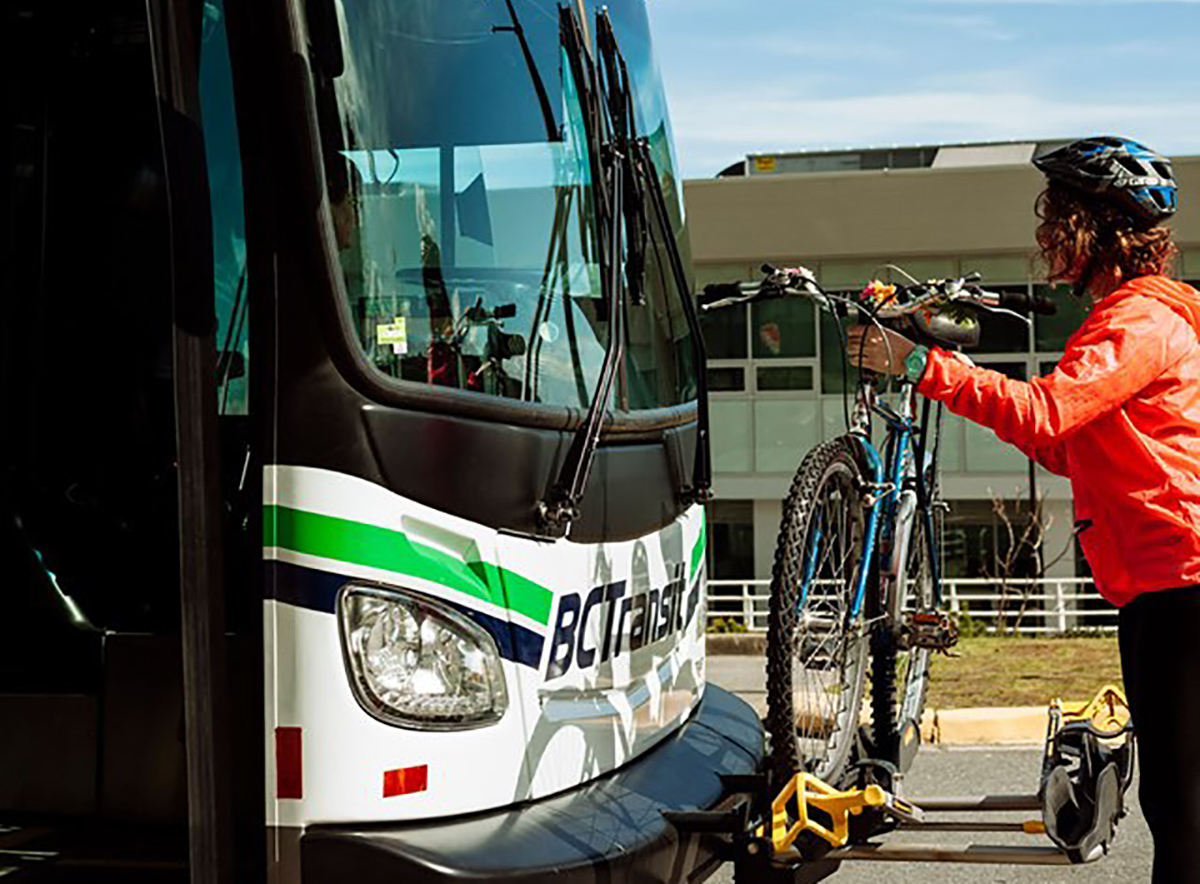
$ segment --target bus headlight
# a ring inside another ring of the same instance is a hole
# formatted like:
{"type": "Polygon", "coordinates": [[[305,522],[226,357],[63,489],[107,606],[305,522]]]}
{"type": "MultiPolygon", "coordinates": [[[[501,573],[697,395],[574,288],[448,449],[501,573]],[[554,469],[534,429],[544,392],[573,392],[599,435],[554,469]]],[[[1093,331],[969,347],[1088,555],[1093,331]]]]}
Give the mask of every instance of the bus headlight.
{"type": "Polygon", "coordinates": [[[430,598],[388,588],[350,585],[340,593],[339,616],[343,646],[355,695],[366,711],[388,724],[425,729],[461,729],[493,723],[502,717],[507,706],[507,694],[495,641],[482,627],[460,613],[430,598]]]}

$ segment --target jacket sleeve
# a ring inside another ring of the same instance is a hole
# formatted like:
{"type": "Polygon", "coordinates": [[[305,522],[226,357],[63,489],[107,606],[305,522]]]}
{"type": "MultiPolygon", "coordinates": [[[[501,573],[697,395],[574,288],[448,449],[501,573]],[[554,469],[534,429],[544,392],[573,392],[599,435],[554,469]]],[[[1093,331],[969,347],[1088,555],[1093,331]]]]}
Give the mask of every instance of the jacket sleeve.
{"type": "Polygon", "coordinates": [[[1038,448],[1022,451],[1028,456],[1050,472],[1062,476],[1069,476],[1067,463],[1065,442],[1060,442],[1050,447],[1038,448]]]}
{"type": "Polygon", "coordinates": [[[1013,444],[1054,472],[1065,472],[1066,465],[1062,442],[1077,429],[1127,402],[1187,352],[1186,347],[1195,343],[1195,334],[1187,322],[1170,308],[1148,297],[1128,296],[1109,306],[1099,304],[1070,342],[1053,374],[1027,382],[1014,380],[994,371],[968,365],[943,350],[932,350],[918,391],[927,397],[944,402],[951,411],[994,430],[1000,439],[1013,444]]]}

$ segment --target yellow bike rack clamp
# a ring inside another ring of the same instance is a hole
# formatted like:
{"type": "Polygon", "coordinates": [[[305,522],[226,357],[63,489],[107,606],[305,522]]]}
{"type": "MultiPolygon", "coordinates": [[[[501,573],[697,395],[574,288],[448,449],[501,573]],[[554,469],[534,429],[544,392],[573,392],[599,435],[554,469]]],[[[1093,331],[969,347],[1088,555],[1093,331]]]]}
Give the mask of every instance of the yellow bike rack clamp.
{"type": "Polygon", "coordinates": [[[1110,684],[1101,689],[1090,702],[1065,702],[1056,699],[1051,706],[1060,709],[1063,723],[1090,722],[1093,728],[1102,733],[1120,734],[1129,722],[1131,715],[1126,697],[1120,688],[1110,684]]]}
{"type": "Polygon", "coordinates": [[[871,785],[863,789],[840,791],[808,773],[797,773],[772,802],[772,824],[771,839],[774,852],[780,853],[789,849],[802,832],[810,831],[836,848],[845,846],[849,839],[849,816],[860,814],[866,807],[883,808],[887,802],[887,794],[879,785],[871,785]],[[809,814],[810,805],[829,816],[832,822],[832,829],[812,820],[809,814]],[[794,796],[796,800],[798,818],[790,824],[787,804],[794,796]]]}

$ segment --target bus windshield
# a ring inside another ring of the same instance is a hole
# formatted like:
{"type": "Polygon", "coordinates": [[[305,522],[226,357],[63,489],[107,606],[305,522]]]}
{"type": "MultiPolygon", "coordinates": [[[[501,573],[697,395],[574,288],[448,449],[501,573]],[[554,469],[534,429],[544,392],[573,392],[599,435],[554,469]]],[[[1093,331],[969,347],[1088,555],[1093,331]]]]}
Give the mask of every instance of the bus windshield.
{"type": "MultiPolygon", "coordinates": [[[[339,9],[345,66],[322,109],[322,126],[336,141],[327,162],[327,186],[350,312],[359,345],[376,369],[400,381],[446,386],[545,405],[588,407],[606,351],[609,321],[600,283],[590,163],[580,104],[559,40],[559,6],[552,0],[347,0],[339,9]]],[[[620,411],[676,406],[695,398],[695,370],[680,293],[673,290],[663,237],[673,236],[685,254],[687,248],[665,104],[651,48],[644,0],[620,0],[607,4],[630,68],[639,132],[649,138],[673,222],[669,231],[650,226],[643,299],[629,305],[626,356],[610,405],[620,411]]]]}

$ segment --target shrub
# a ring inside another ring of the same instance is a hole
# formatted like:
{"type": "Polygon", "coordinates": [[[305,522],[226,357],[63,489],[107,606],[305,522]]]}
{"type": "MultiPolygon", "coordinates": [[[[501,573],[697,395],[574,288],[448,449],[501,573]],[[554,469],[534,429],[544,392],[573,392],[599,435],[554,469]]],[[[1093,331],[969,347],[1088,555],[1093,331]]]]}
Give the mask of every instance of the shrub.
{"type": "Polygon", "coordinates": [[[748,631],[746,625],[742,622],[740,618],[728,617],[718,617],[709,622],[707,630],[710,633],[722,634],[741,633],[745,633],[748,631]]]}

